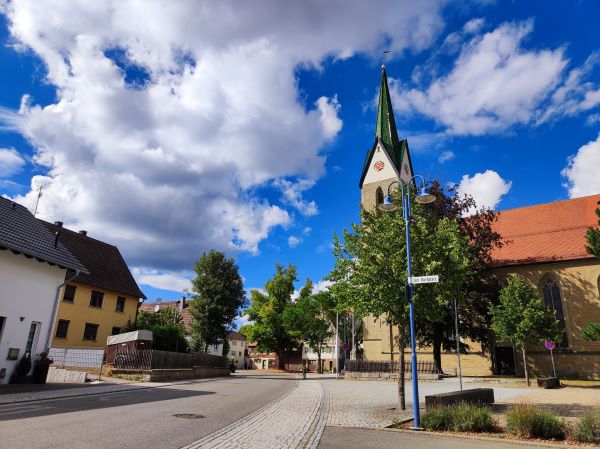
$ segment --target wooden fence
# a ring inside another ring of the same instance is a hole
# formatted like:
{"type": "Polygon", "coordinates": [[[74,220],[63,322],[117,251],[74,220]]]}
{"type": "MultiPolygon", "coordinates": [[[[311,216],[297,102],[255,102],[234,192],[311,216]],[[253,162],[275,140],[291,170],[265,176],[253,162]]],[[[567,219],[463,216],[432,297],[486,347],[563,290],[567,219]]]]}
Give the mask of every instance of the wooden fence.
{"type": "Polygon", "coordinates": [[[228,359],[225,357],[202,353],[182,353],[154,350],[126,348],[119,348],[115,354],[114,369],[149,371],[153,369],[181,369],[192,368],[197,366],[204,367],[228,368],[229,364],[228,359]]]}

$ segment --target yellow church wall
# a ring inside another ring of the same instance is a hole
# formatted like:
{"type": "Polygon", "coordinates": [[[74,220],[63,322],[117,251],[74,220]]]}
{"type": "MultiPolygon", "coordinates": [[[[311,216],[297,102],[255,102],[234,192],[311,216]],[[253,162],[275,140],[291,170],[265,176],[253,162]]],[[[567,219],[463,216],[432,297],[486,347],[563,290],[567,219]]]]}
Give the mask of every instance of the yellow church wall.
{"type": "Polygon", "coordinates": [[[59,305],[57,321],[53,332],[52,347],[105,348],[107,337],[112,335],[112,327],[124,328],[129,321],[134,321],[136,314],[138,299],[133,297],[111,291],[74,282],[69,283],[76,286],[75,296],[73,302],[64,301],[62,297],[59,305]],[[96,340],[87,340],[83,338],[86,323],[99,324],[96,340]],[[90,301],[92,290],[104,292],[102,307],[98,308],[90,306],[90,301]],[[55,337],[59,320],[69,320],[67,336],[63,338],[55,337]],[[116,312],[117,296],[125,297],[125,304],[123,312],[116,312]]]}

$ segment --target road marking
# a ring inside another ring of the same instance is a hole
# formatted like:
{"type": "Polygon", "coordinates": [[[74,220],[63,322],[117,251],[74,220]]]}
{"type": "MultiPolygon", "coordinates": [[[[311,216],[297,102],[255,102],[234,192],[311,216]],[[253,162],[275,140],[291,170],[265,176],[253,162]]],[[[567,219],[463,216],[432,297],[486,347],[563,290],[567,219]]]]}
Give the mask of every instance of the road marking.
{"type": "Polygon", "coordinates": [[[13,408],[8,410],[2,409],[0,409],[0,416],[7,415],[25,413],[46,410],[54,407],[32,406],[24,406],[17,408],[13,408]]]}

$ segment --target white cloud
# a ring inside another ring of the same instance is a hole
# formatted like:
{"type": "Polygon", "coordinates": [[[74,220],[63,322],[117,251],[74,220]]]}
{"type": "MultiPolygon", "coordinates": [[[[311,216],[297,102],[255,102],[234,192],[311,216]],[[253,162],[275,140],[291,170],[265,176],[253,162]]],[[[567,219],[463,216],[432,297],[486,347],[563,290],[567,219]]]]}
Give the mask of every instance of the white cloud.
{"type": "Polygon", "coordinates": [[[178,272],[160,272],[156,270],[132,268],[132,273],[138,283],[159,289],[180,292],[191,289],[191,278],[193,277],[193,273],[188,271],[178,272]]]}
{"type": "Polygon", "coordinates": [[[438,162],[442,164],[453,159],[455,156],[454,152],[450,151],[443,151],[438,158],[438,162]]]}
{"type": "Polygon", "coordinates": [[[305,235],[310,235],[312,231],[312,228],[310,227],[305,227],[302,229],[302,233],[305,235]]]}
{"type": "Polygon", "coordinates": [[[478,33],[485,24],[485,19],[483,18],[475,18],[470,20],[464,25],[463,30],[465,33],[470,34],[478,33]]]}
{"type": "Polygon", "coordinates": [[[586,121],[586,125],[589,126],[593,126],[599,123],[600,123],[600,113],[595,113],[597,114],[592,114],[587,117],[586,121]]]}
{"type": "Polygon", "coordinates": [[[20,172],[25,164],[25,160],[15,149],[11,148],[0,148],[0,177],[9,177],[15,174],[20,172]]]}
{"type": "MultiPolygon", "coordinates": [[[[260,196],[258,187],[271,185],[273,180],[287,179],[299,186],[316,182],[325,170],[323,149],[341,130],[340,106],[334,92],[311,105],[304,105],[296,77],[298,67],[321,69],[323,60],[347,58],[359,53],[378,58],[383,47],[396,56],[407,50],[420,51],[435,41],[443,26],[440,12],[446,0],[405,1],[400,5],[394,0],[339,2],[244,2],[224,1],[203,3],[159,1],[145,2],[114,0],[104,2],[24,0],[4,4],[13,48],[38,55],[47,71],[47,82],[58,90],[56,102],[41,107],[24,94],[19,112],[0,109],[0,128],[18,129],[35,148],[34,162],[46,169],[53,181],[45,190],[39,216],[79,226],[120,247],[132,265],[176,271],[190,267],[199,251],[210,249],[255,252],[274,227],[290,224],[289,212],[260,196]],[[136,83],[126,77],[127,67],[135,69],[136,83]]],[[[291,207],[301,208],[307,216],[317,213],[316,203],[283,192],[291,207]]],[[[31,207],[36,199],[34,191],[15,199],[31,207]]]]}
{"type": "Polygon", "coordinates": [[[463,33],[453,33],[449,43],[444,46],[459,51],[455,63],[448,73],[439,76],[440,64],[436,61],[428,61],[413,71],[413,87],[397,83],[391,86],[398,101],[394,104],[404,112],[416,112],[433,119],[444,128],[448,134],[461,135],[481,135],[501,132],[515,125],[540,124],[557,117],[574,114],[591,109],[600,104],[600,89],[583,79],[599,58],[594,53],[583,66],[564,73],[569,62],[563,48],[553,49],[526,49],[524,43],[526,38],[532,33],[534,22],[530,20],[524,22],[506,23],[486,33],[469,37],[467,31],[477,32],[483,23],[468,22],[463,33]]]}
{"type": "Polygon", "coordinates": [[[291,206],[296,209],[302,214],[306,216],[312,216],[318,214],[318,207],[315,201],[306,201],[302,198],[303,192],[310,189],[315,185],[315,181],[304,179],[300,179],[296,182],[292,182],[285,179],[278,179],[273,182],[273,185],[281,190],[283,194],[282,202],[291,206]]]}
{"type": "Polygon", "coordinates": [[[495,209],[502,197],[508,193],[512,185],[512,181],[506,181],[496,172],[492,170],[486,170],[485,172],[476,174],[472,176],[464,175],[458,184],[457,192],[460,196],[467,195],[472,196],[476,203],[476,208],[474,208],[468,213],[474,213],[476,209],[485,208],[495,209]]]}
{"type": "Polygon", "coordinates": [[[313,289],[313,293],[317,293],[319,292],[328,290],[331,285],[333,285],[333,282],[329,280],[321,280],[314,284],[313,289]]]}
{"type": "Polygon", "coordinates": [[[295,236],[289,236],[288,239],[288,244],[290,248],[294,248],[298,246],[302,241],[303,240],[295,236]]]}
{"type": "Polygon", "coordinates": [[[568,189],[570,198],[578,197],[600,193],[600,133],[596,140],[590,142],[580,147],[575,155],[569,157],[567,166],[563,169],[561,173],[567,180],[565,186],[568,189]]]}

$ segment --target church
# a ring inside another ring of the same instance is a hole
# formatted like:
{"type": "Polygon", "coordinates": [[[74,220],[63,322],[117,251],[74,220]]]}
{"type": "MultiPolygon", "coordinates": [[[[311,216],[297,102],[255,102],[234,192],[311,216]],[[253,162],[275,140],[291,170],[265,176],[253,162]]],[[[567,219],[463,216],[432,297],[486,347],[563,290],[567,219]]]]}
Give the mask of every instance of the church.
{"type": "MultiPolygon", "coordinates": [[[[500,211],[493,229],[502,236],[503,246],[492,251],[493,272],[501,282],[515,272],[537,287],[547,307],[553,310],[566,336],[553,352],[557,375],[564,378],[600,379],[600,342],[589,342],[581,339],[581,330],[589,322],[600,322],[600,261],[585,250],[585,236],[587,229],[597,225],[596,208],[600,208],[600,194],[500,211]]],[[[414,174],[407,140],[399,140],[393,112],[385,68],[383,65],[379,96],[375,137],[372,147],[368,150],[359,183],[362,207],[370,211],[383,202],[387,187],[393,180],[409,181],[414,174]]],[[[483,352],[478,342],[464,341],[472,349],[461,357],[462,373],[468,376],[478,376],[494,374],[523,374],[521,353],[515,354],[511,346],[498,341],[491,353],[483,352]]],[[[368,316],[363,319],[363,359],[368,360],[398,360],[398,348],[395,342],[395,330],[386,324],[385,317],[368,316]]],[[[533,375],[543,377],[552,375],[550,352],[541,344],[528,346],[528,365],[533,375]]],[[[442,353],[442,368],[446,374],[456,374],[458,366],[456,353],[442,353]]],[[[433,361],[433,354],[429,348],[418,348],[418,360],[433,361]]]]}

